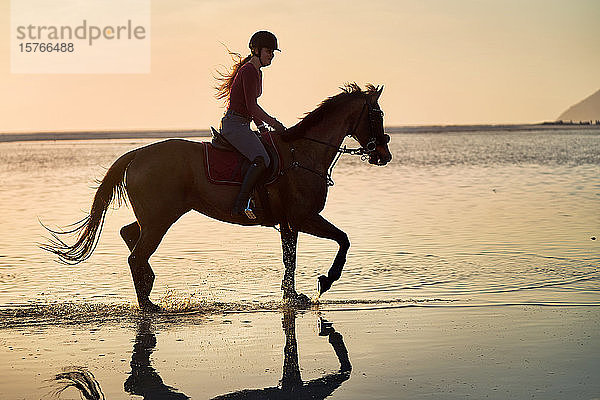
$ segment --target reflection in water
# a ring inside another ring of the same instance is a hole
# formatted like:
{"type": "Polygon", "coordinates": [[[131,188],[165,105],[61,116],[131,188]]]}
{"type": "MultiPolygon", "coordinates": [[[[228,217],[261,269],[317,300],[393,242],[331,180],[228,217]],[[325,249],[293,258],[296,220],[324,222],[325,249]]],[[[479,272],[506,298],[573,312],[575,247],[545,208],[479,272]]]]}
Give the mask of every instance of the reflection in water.
{"type": "Polygon", "coordinates": [[[177,392],[176,389],[164,384],[162,379],[156,371],[150,364],[150,357],[154,350],[156,345],[156,337],[151,328],[151,320],[143,318],[139,322],[131,362],[131,374],[124,383],[124,388],[127,393],[141,396],[145,399],[190,399],[185,394],[177,392]]]}
{"type": "MultiPolygon", "coordinates": [[[[296,316],[295,310],[285,310],[283,316],[283,329],[285,334],[284,361],[282,378],[278,386],[259,389],[247,389],[215,397],[214,400],[259,399],[324,399],[332,394],[344,381],[348,380],[352,369],[342,335],[336,331],[331,323],[321,318],[319,336],[327,337],[340,363],[340,371],[310,381],[302,382],[299,366],[295,324],[296,316]]],[[[156,337],[152,330],[152,319],[144,318],[139,320],[131,362],[131,373],[124,384],[125,391],[130,394],[141,396],[145,399],[189,399],[188,396],[165,384],[155,369],[151,366],[150,357],[156,346],[156,337]]],[[[91,373],[82,367],[67,367],[63,373],[55,375],[55,380],[58,386],[55,392],[57,398],[66,388],[73,387],[80,391],[83,399],[90,400],[103,400],[104,396],[97,381],[91,373]]]]}
{"type": "Polygon", "coordinates": [[[59,398],[62,392],[71,387],[76,388],[80,393],[82,399],[89,400],[104,400],[105,398],[99,384],[92,373],[83,367],[71,366],[73,367],[65,367],[62,373],[55,375],[54,380],[57,388],[50,394],[53,396],[59,398]]]}
{"type": "Polygon", "coordinates": [[[345,381],[350,378],[351,366],[346,348],[343,341],[342,335],[335,331],[331,323],[321,319],[319,336],[327,336],[340,362],[340,372],[329,374],[314,380],[303,382],[300,374],[295,327],[296,310],[285,310],[283,318],[283,327],[286,339],[284,354],[283,374],[279,387],[272,387],[261,389],[248,389],[223,395],[213,398],[213,400],[262,399],[324,399],[329,396],[345,381]]]}

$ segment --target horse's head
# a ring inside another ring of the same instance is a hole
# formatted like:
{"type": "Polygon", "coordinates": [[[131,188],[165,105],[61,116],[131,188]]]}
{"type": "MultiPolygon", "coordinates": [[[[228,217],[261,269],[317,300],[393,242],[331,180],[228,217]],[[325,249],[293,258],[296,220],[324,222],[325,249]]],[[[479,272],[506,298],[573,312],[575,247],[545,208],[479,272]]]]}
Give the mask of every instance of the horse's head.
{"type": "Polygon", "coordinates": [[[369,163],[382,166],[387,164],[392,159],[392,155],[389,149],[388,144],[390,140],[390,136],[384,133],[383,118],[383,112],[378,104],[378,100],[383,90],[383,86],[380,88],[369,85],[365,95],[366,101],[359,112],[359,116],[354,129],[351,133],[352,137],[359,142],[369,159],[369,163]]]}

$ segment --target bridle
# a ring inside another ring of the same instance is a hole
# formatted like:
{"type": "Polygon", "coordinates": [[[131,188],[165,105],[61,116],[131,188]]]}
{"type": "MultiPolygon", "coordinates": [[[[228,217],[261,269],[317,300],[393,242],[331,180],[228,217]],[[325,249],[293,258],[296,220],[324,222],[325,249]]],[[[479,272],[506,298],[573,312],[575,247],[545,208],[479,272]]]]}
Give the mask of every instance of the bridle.
{"type": "MultiPolygon", "coordinates": [[[[294,160],[288,167],[281,171],[281,176],[291,168],[301,168],[311,172],[323,178],[326,182],[328,186],[333,186],[334,182],[331,177],[334,168],[342,154],[360,155],[363,162],[376,153],[376,149],[378,145],[384,145],[390,142],[390,136],[384,133],[382,129],[377,128],[383,125],[383,111],[369,104],[366,100],[358,118],[352,129],[347,132],[345,136],[349,136],[354,137],[363,117],[365,110],[367,110],[369,127],[369,140],[366,145],[358,148],[347,148],[347,146],[336,146],[329,143],[314,138],[304,137],[299,138],[336,149],[337,155],[325,174],[314,170],[311,168],[301,165],[298,161],[294,160]]],[[[292,157],[294,159],[295,149],[291,147],[292,157]]]]}
{"type": "Polygon", "coordinates": [[[382,110],[371,105],[369,105],[366,101],[352,130],[345,135],[354,137],[360,123],[365,110],[366,109],[368,114],[369,130],[370,138],[366,145],[354,150],[351,154],[370,155],[375,152],[378,145],[384,145],[390,142],[390,136],[384,133],[382,129],[380,133],[378,127],[383,125],[383,116],[384,114],[382,110]]]}

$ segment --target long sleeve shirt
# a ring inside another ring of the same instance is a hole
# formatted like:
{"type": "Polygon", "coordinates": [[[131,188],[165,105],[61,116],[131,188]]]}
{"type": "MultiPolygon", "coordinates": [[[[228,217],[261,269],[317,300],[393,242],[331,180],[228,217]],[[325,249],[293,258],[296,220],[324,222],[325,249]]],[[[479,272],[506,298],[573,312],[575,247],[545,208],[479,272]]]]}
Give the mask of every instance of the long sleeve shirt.
{"type": "Polygon", "coordinates": [[[268,115],[257,103],[257,98],[261,96],[262,92],[262,72],[258,70],[252,63],[248,62],[240,67],[235,77],[231,88],[229,102],[229,109],[253,119],[258,126],[261,122],[265,122],[271,126],[275,124],[275,119],[268,115]]]}

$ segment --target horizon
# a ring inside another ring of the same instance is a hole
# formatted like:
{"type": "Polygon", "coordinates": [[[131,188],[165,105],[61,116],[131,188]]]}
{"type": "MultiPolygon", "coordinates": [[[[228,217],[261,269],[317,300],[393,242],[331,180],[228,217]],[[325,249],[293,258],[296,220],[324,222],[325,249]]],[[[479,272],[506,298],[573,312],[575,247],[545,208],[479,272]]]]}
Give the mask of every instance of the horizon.
{"type": "MultiPolygon", "coordinates": [[[[336,1],[318,3],[313,1],[280,3],[262,0],[248,4],[231,0],[218,3],[178,0],[168,3],[152,3],[151,44],[151,72],[147,74],[12,74],[9,61],[0,66],[0,81],[4,95],[0,101],[0,133],[59,131],[203,130],[218,125],[224,109],[214,96],[214,75],[218,69],[231,64],[225,46],[246,55],[248,38],[255,30],[268,29],[277,35],[283,52],[277,55],[272,65],[263,70],[263,94],[258,103],[289,127],[323,99],[339,92],[339,87],[347,82],[383,84],[385,88],[380,102],[385,114],[386,126],[516,125],[541,123],[556,120],[562,112],[600,89],[600,55],[597,51],[597,19],[600,14],[600,3],[584,0],[572,2],[531,0],[524,4],[515,0],[500,3],[465,0],[450,3],[379,0],[366,5],[336,1]],[[263,23],[255,22],[259,12],[263,23]],[[221,28],[226,20],[227,31],[221,28]]],[[[10,26],[10,6],[5,0],[0,18],[4,26],[10,26]]],[[[6,34],[0,42],[0,49],[8,55],[10,38],[6,34]]]]}
{"type": "MultiPolygon", "coordinates": [[[[69,130],[24,131],[0,132],[0,142],[51,140],[81,140],[144,139],[162,139],[178,137],[184,138],[205,137],[211,137],[210,128],[205,129],[183,128],[175,129],[137,129],[69,130]],[[167,134],[182,134],[177,136],[167,134]],[[98,136],[91,136],[98,133],[98,136]]],[[[384,126],[387,134],[420,133],[437,133],[474,132],[479,130],[488,131],[506,131],[553,130],[567,128],[574,129],[578,128],[585,129],[600,129],[600,121],[583,121],[579,122],[565,121],[545,121],[545,122],[522,124],[455,124],[441,125],[437,124],[384,126]]]]}
{"type": "MultiPolygon", "coordinates": [[[[0,135],[16,135],[43,134],[96,133],[127,133],[132,132],[149,133],[153,132],[157,133],[162,132],[205,132],[210,133],[210,126],[197,128],[191,127],[150,128],[137,128],[133,127],[127,128],[105,128],[93,129],[77,128],[58,130],[60,129],[36,130],[26,130],[0,131],[0,135]]],[[[408,124],[394,125],[384,124],[384,129],[396,129],[419,128],[438,127],[442,128],[461,127],[515,127],[530,126],[534,127],[539,126],[559,126],[563,125],[572,126],[591,126],[598,125],[591,121],[568,121],[554,120],[552,121],[526,122],[524,123],[462,123],[438,124],[434,123],[420,124],[408,124]]],[[[289,127],[294,126],[291,123],[289,127]]]]}

